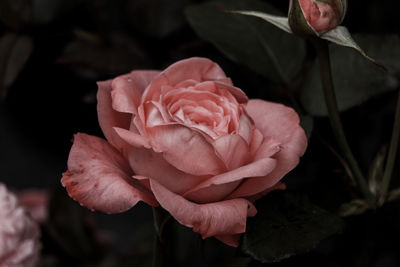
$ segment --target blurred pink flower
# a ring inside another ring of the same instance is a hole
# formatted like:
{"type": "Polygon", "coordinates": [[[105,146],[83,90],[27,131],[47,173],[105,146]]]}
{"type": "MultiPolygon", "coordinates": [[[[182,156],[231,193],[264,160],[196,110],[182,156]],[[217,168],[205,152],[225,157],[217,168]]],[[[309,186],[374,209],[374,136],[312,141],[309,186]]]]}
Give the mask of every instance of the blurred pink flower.
{"type": "Polygon", "coordinates": [[[47,191],[43,190],[24,190],[18,192],[17,195],[19,203],[26,211],[28,211],[32,218],[37,222],[41,224],[47,221],[48,215],[48,195],[47,191]]]}
{"type": "Polygon", "coordinates": [[[37,266],[40,255],[40,234],[38,225],[36,223],[18,203],[17,197],[15,195],[8,191],[4,184],[0,184],[0,266],[9,267],[32,267],[37,266]]]}

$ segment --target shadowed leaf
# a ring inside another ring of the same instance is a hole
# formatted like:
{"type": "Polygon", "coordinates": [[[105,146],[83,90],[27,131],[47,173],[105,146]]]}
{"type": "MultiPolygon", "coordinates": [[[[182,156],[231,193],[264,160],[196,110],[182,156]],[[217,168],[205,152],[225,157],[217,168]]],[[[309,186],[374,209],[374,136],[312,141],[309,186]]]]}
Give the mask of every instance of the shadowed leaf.
{"type": "Polygon", "coordinates": [[[287,82],[291,80],[299,70],[302,62],[305,56],[305,46],[304,41],[297,37],[282,31],[269,23],[258,18],[239,14],[233,14],[225,10],[251,10],[266,13],[280,15],[278,11],[273,8],[268,4],[257,0],[245,1],[240,1],[226,0],[224,1],[215,1],[199,5],[189,7],[186,11],[186,15],[191,25],[200,36],[214,44],[223,54],[233,61],[244,65],[275,82],[287,82]]]}
{"type": "Polygon", "coordinates": [[[242,242],[240,247],[243,252],[251,256],[255,259],[263,263],[276,262],[297,254],[306,252],[312,249],[321,241],[332,235],[343,231],[344,223],[340,218],[324,210],[310,202],[306,196],[284,192],[273,192],[255,203],[259,213],[253,218],[249,218],[246,232],[243,237],[242,242]]]}
{"type": "MultiPolygon", "coordinates": [[[[340,111],[356,106],[373,97],[385,92],[396,89],[400,83],[400,46],[400,37],[393,35],[382,36],[374,35],[355,35],[354,38],[365,50],[371,56],[384,64],[388,71],[385,71],[366,60],[352,49],[342,47],[334,45],[330,46],[331,63],[334,80],[334,83],[340,111]]],[[[301,94],[301,101],[306,110],[312,115],[321,116],[327,116],[327,111],[324,99],[321,81],[320,82],[318,63],[316,62],[312,68],[304,85],[301,94]]]]}

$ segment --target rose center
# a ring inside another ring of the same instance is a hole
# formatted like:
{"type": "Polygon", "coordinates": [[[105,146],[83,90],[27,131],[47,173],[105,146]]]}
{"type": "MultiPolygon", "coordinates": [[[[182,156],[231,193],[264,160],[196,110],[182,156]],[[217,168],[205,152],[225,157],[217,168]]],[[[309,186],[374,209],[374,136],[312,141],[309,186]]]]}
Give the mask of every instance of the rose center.
{"type": "Polygon", "coordinates": [[[227,90],[218,88],[217,84],[213,82],[204,82],[195,84],[185,87],[179,87],[170,88],[162,97],[163,103],[174,121],[199,130],[207,134],[213,138],[223,135],[234,133],[237,131],[240,117],[240,110],[239,105],[235,98],[227,90]]]}

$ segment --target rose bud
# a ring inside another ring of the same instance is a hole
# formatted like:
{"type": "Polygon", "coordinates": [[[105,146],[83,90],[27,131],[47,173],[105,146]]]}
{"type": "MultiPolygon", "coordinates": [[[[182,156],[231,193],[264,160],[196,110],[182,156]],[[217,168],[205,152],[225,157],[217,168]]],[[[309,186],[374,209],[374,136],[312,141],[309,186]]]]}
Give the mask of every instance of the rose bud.
{"type": "Polygon", "coordinates": [[[5,186],[0,183],[0,266],[15,267],[32,267],[37,266],[40,254],[40,234],[38,225],[19,204],[16,196],[7,190],[5,186]]]}
{"type": "Polygon", "coordinates": [[[141,200],[152,206],[160,206],[169,212],[177,221],[199,233],[205,238],[213,236],[230,246],[237,246],[240,236],[246,229],[246,220],[257,212],[253,202],[272,190],[285,188],[280,180],[297,165],[307,146],[307,141],[304,131],[299,125],[299,117],[294,110],[284,105],[257,99],[249,100],[243,91],[235,86],[218,65],[206,58],[191,58],[177,62],[161,72],[138,70],[108,81],[100,82],[97,97],[98,103],[97,107],[99,122],[106,139],[80,133],[75,135],[68,161],[68,171],[63,174],[62,182],[71,197],[90,209],[111,213],[124,212],[141,200]]]}
{"type": "Polygon", "coordinates": [[[305,36],[310,35],[319,35],[335,28],[343,21],[347,8],[347,0],[290,0],[289,11],[289,24],[293,32],[299,35],[305,36]]]}

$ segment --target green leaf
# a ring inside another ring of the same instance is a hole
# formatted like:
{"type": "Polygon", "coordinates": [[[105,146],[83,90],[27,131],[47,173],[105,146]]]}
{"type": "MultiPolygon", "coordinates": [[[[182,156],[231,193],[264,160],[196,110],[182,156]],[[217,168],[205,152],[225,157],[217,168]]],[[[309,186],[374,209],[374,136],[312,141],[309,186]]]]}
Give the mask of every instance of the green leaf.
{"type": "Polygon", "coordinates": [[[274,26],[258,18],[229,13],[223,10],[249,10],[272,14],[281,15],[279,12],[266,3],[258,0],[245,1],[237,0],[225,0],[223,1],[215,1],[193,6],[186,9],[186,15],[190,24],[201,37],[211,42],[226,56],[233,61],[244,65],[258,73],[277,83],[290,81],[299,70],[304,59],[306,51],[304,41],[290,34],[284,32],[278,29],[274,26]]]}
{"type": "Polygon", "coordinates": [[[159,239],[162,241],[163,239],[163,232],[165,224],[168,222],[171,217],[171,215],[165,210],[161,207],[153,207],[154,224],[155,228],[157,234],[159,239]]]}
{"type": "MultiPolygon", "coordinates": [[[[353,50],[334,45],[330,47],[331,63],[336,94],[338,100],[339,110],[343,111],[360,104],[369,99],[382,93],[396,89],[400,83],[400,49],[400,37],[395,35],[388,35],[384,36],[376,35],[355,35],[354,39],[364,48],[367,53],[381,62],[387,67],[388,71],[383,70],[370,63],[353,50]]],[[[301,94],[301,101],[306,110],[312,115],[319,116],[326,116],[327,114],[321,81],[320,80],[318,63],[315,62],[304,84],[301,94]]]]}
{"type": "Polygon", "coordinates": [[[334,234],[341,232],[344,227],[344,222],[338,217],[311,203],[309,199],[303,195],[293,194],[286,191],[274,191],[255,203],[259,213],[253,218],[249,218],[246,232],[243,236],[242,242],[240,247],[243,252],[264,263],[276,262],[297,254],[306,252],[312,249],[322,240],[334,234]]]}
{"type": "Polygon", "coordinates": [[[31,54],[33,49],[33,42],[28,36],[20,35],[9,33],[0,38],[0,98],[4,97],[9,86],[14,82],[25,65],[31,54]]]}
{"type": "Polygon", "coordinates": [[[367,59],[374,63],[375,64],[385,69],[382,65],[372,58],[367,55],[352,37],[347,28],[342,26],[339,26],[327,32],[320,36],[321,38],[329,41],[341,46],[349,47],[354,49],[367,59]]]}
{"type": "Polygon", "coordinates": [[[339,209],[338,214],[340,216],[345,217],[363,214],[365,212],[370,209],[370,207],[366,201],[359,199],[355,199],[347,203],[342,204],[339,209]]]}
{"type": "MultiPolygon", "coordinates": [[[[129,24],[136,30],[149,36],[160,39],[164,38],[180,29],[185,23],[185,18],[182,11],[183,7],[188,6],[193,0],[177,0],[171,1],[149,0],[135,0],[133,1],[128,1],[126,5],[128,15],[126,19],[129,24]]],[[[110,1],[111,4],[114,1],[110,1]]]]}
{"type": "Polygon", "coordinates": [[[248,11],[234,10],[228,12],[257,17],[262,19],[283,30],[288,33],[292,33],[292,29],[291,31],[288,21],[288,18],[286,17],[271,15],[266,13],[254,11],[248,11]]]}

